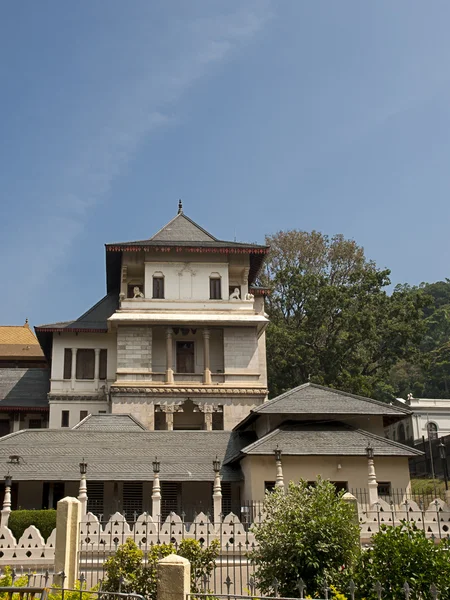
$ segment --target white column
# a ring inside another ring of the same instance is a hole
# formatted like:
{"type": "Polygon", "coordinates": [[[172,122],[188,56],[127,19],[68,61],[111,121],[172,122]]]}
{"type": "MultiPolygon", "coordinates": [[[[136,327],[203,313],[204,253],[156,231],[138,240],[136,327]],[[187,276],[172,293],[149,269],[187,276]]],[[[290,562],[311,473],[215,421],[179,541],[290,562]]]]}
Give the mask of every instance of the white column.
{"type": "Polygon", "coordinates": [[[374,458],[368,458],[368,479],[369,501],[369,505],[370,507],[377,503],[379,498],[378,497],[378,484],[376,479],[376,475],[374,463],[374,458]]]}
{"type": "Polygon", "coordinates": [[[1,512],[1,519],[0,523],[3,528],[8,526],[9,517],[11,512],[11,479],[7,475],[5,478],[5,490],[3,504],[1,512]]]}
{"type": "Polygon", "coordinates": [[[71,375],[71,387],[73,391],[75,389],[76,373],[76,368],[77,360],[76,362],[77,356],[77,348],[72,348],[72,354],[71,375]]]}
{"type": "Polygon", "coordinates": [[[172,346],[173,342],[172,341],[173,331],[171,327],[166,328],[166,383],[170,384],[174,384],[173,367],[173,350],[172,346]]]}
{"type": "Polygon", "coordinates": [[[204,352],[204,384],[209,385],[211,384],[210,355],[210,333],[209,329],[205,328],[203,330],[204,352]]]}
{"type": "Polygon", "coordinates": [[[99,388],[99,380],[100,360],[100,350],[99,348],[95,348],[94,352],[95,352],[94,373],[94,385],[96,390],[100,389],[99,388]]]}
{"type": "Polygon", "coordinates": [[[152,516],[154,521],[157,520],[160,524],[161,516],[161,490],[159,477],[159,473],[154,473],[154,476],[152,492],[152,516]]]}
{"type": "Polygon", "coordinates": [[[13,432],[18,432],[20,429],[20,414],[19,412],[15,412],[13,415],[13,432]]]}
{"type": "Polygon", "coordinates": [[[87,513],[87,503],[88,499],[87,492],[87,487],[86,474],[82,474],[81,477],[80,482],[78,499],[81,505],[81,517],[84,517],[87,513]]]}
{"type": "Polygon", "coordinates": [[[282,467],[281,454],[281,450],[280,452],[277,447],[277,449],[275,450],[276,466],[276,475],[275,488],[278,489],[283,489],[284,491],[284,480],[282,467]]]}
{"type": "Polygon", "coordinates": [[[213,489],[213,503],[214,521],[214,525],[220,525],[222,518],[222,496],[220,474],[220,470],[216,470],[215,473],[213,489]]]}

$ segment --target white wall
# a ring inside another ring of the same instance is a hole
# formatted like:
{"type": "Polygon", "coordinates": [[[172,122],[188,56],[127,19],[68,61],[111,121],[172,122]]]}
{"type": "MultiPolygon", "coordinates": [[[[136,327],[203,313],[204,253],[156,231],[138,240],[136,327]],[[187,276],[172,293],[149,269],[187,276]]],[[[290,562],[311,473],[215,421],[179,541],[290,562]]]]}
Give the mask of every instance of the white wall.
{"type": "Polygon", "coordinates": [[[226,372],[231,371],[238,372],[249,371],[259,373],[258,339],[256,327],[230,327],[224,329],[224,360],[226,372]]]}
{"type": "Polygon", "coordinates": [[[110,407],[106,397],[105,400],[96,400],[80,401],[75,397],[72,401],[68,396],[67,400],[61,401],[50,400],[49,403],[50,409],[49,428],[61,429],[62,410],[69,410],[69,428],[74,427],[80,420],[80,411],[86,411],[90,414],[97,414],[101,411],[105,411],[106,413],[110,413],[110,407]]]}

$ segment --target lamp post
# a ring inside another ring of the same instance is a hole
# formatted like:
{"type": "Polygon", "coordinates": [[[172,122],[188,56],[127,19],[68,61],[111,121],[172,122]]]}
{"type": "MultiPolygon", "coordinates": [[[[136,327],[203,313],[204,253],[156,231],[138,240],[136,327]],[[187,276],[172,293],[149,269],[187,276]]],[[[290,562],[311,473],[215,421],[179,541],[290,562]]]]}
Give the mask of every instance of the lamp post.
{"type": "Polygon", "coordinates": [[[274,450],[276,465],[276,474],[275,489],[284,489],[284,479],[283,474],[281,457],[282,453],[277,444],[277,446],[274,450]]]}
{"type": "Polygon", "coordinates": [[[12,480],[12,476],[8,473],[5,477],[5,488],[3,504],[1,512],[1,526],[7,527],[8,525],[9,518],[11,511],[11,494],[12,480]]]}
{"type": "Polygon", "coordinates": [[[439,453],[443,468],[445,485],[446,492],[448,492],[448,471],[447,458],[446,447],[442,439],[441,440],[438,447],[439,447],[439,453]]]}
{"type": "Polygon", "coordinates": [[[216,457],[213,461],[214,478],[213,493],[213,512],[214,524],[216,527],[220,526],[222,515],[222,500],[221,481],[220,477],[221,463],[216,454],[216,457]]]}
{"type": "Polygon", "coordinates": [[[160,463],[156,456],[152,464],[154,477],[153,481],[152,494],[152,512],[153,520],[159,523],[161,515],[161,491],[159,475],[160,471],[160,463]]]}
{"type": "Polygon", "coordinates": [[[376,475],[374,463],[374,450],[370,442],[366,448],[366,454],[368,462],[368,479],[369,501],[369,507],[371,507],[378,502],[378,484],[376,479],[376,475]]]}
{"type": "Polygon", "coordinates": [[[86,483],[87,463],[84,459],[79,463],[80,477],[80,482],[78,499],[81,504],[81,517],[85,516],[87,513],[87,502],[88,498],[87,493],[87,481],[86,483]]]}

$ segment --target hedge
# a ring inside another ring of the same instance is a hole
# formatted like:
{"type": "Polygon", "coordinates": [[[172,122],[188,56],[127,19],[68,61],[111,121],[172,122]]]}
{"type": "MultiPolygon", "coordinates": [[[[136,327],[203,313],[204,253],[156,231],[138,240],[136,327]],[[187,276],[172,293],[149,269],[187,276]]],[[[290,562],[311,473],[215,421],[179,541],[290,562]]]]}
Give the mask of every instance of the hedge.
{"type": "Polygon", "coordinates": [[[8,526],[17,540],[20,538],[23,533],[30,525],[34,525],[41,533],[44,539],[47,540],[53,530],[56,526],[56,510],[52,509],[47,510],[15,510],[11,512],[9,519],[8,526]]]}

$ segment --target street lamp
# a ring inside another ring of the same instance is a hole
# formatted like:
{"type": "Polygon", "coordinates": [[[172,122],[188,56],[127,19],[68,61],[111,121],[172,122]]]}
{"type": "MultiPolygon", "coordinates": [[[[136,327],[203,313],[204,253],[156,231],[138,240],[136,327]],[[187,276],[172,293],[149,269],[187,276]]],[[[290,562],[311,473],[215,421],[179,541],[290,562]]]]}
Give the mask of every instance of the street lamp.
{"type": "Polygon", "coordinates": [[[82,461],[82,462],[79,463],[80,473],[82,475],[86,475],[87,471],[87,464],[84,460],[84,457],[82,461]]]}
{"type": "Polygon", "coordinates": [[[216,454],[216,458],[213,461],[213,469],[216,474],[220,472],[221,467],[221,463],[216,454]]]}
{"type": "Polygon", "coordinates": [[[444,475],[445,487],[446,491],[448,491],[448,471],[447,458],[446,447],[441,438],[441,441],[438,447],[439,447],[439,454],[442,462],[444,475]]]}
{"type": "Polygon", "coordinates": [[[274,451],[276,462],[280,462],[281,460],[281,451],[278,446],[274,449],[274,451]]]}
{"type": "Polygon", "coordinates": [[[373,459],[374,457],[374,450],[370,442],[366,448],[366,455],[368,459],[373,459]]]}
{"type": "Polygon", "coordinates": [[[160,463],[157,458],[156,456],[155,459],[152,463],[153,468],[153,472],[154,474],[158,474],[160,471],[160,463]]]}
{"type": "Polygon", "coordinates": [[[8,473],[9,474],[5,475],[5,487],[7,487],[11,488],[12,484],[12,476],[8,473]]]}

